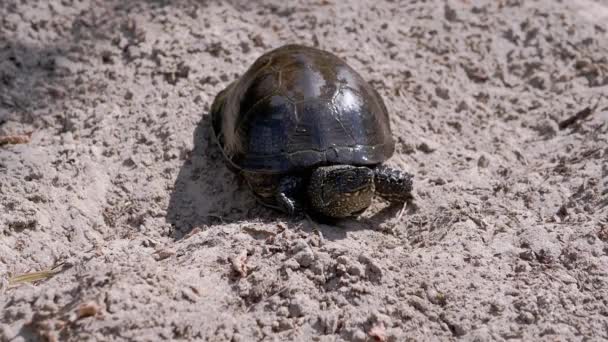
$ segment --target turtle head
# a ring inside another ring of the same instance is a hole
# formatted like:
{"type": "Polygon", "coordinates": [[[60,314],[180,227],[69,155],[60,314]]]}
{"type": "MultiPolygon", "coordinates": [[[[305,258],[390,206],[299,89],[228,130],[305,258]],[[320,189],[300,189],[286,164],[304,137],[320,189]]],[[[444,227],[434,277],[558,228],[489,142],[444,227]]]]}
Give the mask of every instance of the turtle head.
{"type": "Polygon", "coordinates": [[[336,165],[334,166],[320,167],[314,170],[311,176],[308,187],[308,195],[313,209],[322,214],[331,217],[344,217],[353,216],[358,214],[369,206],[373,197],[375,188],[374,181],[374,173],[370,168],[345,165],[336,165]]]}

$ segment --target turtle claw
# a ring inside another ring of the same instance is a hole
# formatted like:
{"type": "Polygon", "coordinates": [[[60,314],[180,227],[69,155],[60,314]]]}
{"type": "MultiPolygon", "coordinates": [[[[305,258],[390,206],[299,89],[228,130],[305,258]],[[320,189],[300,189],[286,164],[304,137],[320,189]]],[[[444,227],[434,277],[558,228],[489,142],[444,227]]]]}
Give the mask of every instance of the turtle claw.
{"type": "Polygon", "coordinates": [[[282,210],[288,214],[290,216],[294,216],[296,213],[296,208],[295,201],[287,196],[285,193],[279,193],[277,196],[277,202],[282,210]]]}
{"type": "Polygon", "coordinates": [[[298,200],[300,192],[301,194],[302,180],[298,177],[292,176],[288,176],[281,179],[279,186],[277,190],[276,199],[277,203],[282,210],[290,216],[295,216],[302,211],[302,207],[300,202],[298,200]]]}

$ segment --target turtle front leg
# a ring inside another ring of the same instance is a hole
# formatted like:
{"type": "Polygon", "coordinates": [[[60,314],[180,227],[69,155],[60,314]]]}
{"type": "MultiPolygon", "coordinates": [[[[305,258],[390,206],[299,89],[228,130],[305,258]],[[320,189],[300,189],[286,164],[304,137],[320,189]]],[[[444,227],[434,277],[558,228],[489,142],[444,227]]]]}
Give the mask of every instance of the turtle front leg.
{"type": "Polygon", "coordinates": [[[393,203],[402,203],[411,198],[412,197],[411,192],[413,188],[413,175],[406,172],[394,169],[381,165],[374,169],[374,174],[375,192],[381,197],[393,203]]]}
{"type": "Polygon", "coordinates": [[[293,176],[285,176],[280,180],[275,197],[277,203],[282,210],[291,216],[292,216],[299,212],[303,209],[302,196],[305,190],[303,185],[304,181],[301,177],[293,176]]]}

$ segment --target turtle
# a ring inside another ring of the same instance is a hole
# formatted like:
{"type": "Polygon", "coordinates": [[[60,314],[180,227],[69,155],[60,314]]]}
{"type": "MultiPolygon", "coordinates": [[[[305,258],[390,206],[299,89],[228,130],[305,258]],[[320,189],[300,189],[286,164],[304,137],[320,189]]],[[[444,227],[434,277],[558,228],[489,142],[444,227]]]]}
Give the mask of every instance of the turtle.
{"type": "Polygon", "coordinates": [[[229,169],[242,177],[262,204],[290,215],[313,213],[329,218],[340,218],[357,216],[370,206],[375,194],[392,203],[403,203],[412,197],[413,175],[405,171],[389,167],[382,164],[393,155],[395,147],[387,108],[379,93],[342,59],[331,52],[300,44],[289,44],[278,47],[259,56],[245,72],[216,95],[210,110],[212,134],[229,169]]]}

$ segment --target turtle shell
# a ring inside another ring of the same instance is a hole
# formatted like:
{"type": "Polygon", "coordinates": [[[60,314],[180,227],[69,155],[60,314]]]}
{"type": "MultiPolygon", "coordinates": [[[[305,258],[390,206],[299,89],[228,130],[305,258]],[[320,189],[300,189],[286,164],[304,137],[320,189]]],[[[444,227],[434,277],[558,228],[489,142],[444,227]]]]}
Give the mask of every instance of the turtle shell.
{"type": "Polygon", "coordinates": [[[217,95],[212,108],[212,125],[217,141],[231,166],[240,170],[273,174],[299,171],[321,165],[345,164],[354,165],[374,165],[383,162],[393,154],[394,146],[387,109],[380,95],[354,70],[343,60],[331,53],[314,48],[298,45],[287,45],[266,53],[257,59],[242,76],[217,95]]]}

